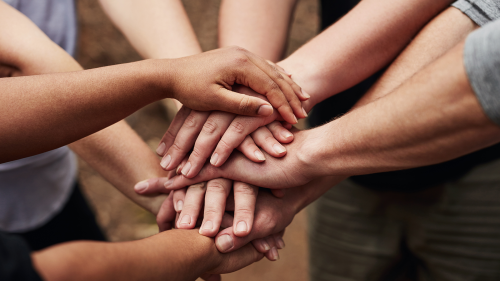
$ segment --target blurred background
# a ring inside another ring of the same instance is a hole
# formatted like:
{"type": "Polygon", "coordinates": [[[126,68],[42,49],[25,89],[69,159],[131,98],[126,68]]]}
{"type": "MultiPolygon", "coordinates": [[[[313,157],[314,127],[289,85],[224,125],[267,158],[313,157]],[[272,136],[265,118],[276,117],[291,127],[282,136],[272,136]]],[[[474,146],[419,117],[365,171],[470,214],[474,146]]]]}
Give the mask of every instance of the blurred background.
{"type": "MultiPolygon", "coordinates": [[[[133,203],[116,190],[88,165],[80,160],[80,177],[84,192],[96,212],[98,222],[110,241],[123,241],[139,239],[155,234],[158,230],[153,216],[133,203]]],[[[110,65],[136,61],[141,59],[124,37],[113,25],[103,12],[97,0],[77,1],[80,33],[77,59],[82,66],[87,69],[110,65]]],[[[264,260],[239,271],[222,277],[225,281],[236,280],[307,280],[308,275],[307,228],[307,209],[298,214],[287,229],[284,238],[287,247],[280,251],[280,260],[275,262],[264,260]]],[[[217,22],[220,0],[183,0],[186,9],[199,41],[204,51],[217,48],[217,22]]],[[[169,125],[169,114],[159,101],[144,108],[127,118],[127,121],[149,145],[154,150],[169,125]]],[[[287,56],[317,34],[319,27],[318,0],[299,0],[288,41],[287,56]]]]}

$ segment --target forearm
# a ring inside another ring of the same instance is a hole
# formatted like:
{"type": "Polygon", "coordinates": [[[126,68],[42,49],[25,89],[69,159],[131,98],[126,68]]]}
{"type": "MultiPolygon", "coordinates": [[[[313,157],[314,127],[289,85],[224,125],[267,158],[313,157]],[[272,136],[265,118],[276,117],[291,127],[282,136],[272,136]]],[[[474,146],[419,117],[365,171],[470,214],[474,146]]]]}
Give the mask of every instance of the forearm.
{"type": "Polygon", "coordinates": [[[425,26],[402,53],[391,64],[381,77],[361,99],[356,103],[355,108],[366,104],[390,93],[423,68],[440,57],[464,39],[474,30],[478,27],[469,17],[454,7],[450,7],[432,20],[429,24],[425,26]]]}
{"type": "Polygon", "coordinates": [[[166,197],[166,195],[150,196],[138,195],[133,188],[137,182],[153,177],[166,176],[167,174],[159,165],[159,159],[147,145],[128,125],[125,121],[120,121],[114,125],[75,142],[69,145],[71,149],[75,152],[121,192],[136,203],[156,215],[162,202],[166,197]]]}
{"type": "Polygon", "coordinates": [[[423,26],[438,13],[446,8],[453,0],[412,0],[408,1],[374,0],[366,0],[359,3],[352,11],[279,64],[290,73],[296,82],[307,92],[311,95],[311,99],[305,102],[306,110],[310,110],[315,104],[360,82],[379,70],[393,60],[423,26]]]}
{"type": "Polygon", "coordinates": [[[170,81],[168,67],[160,73],[153,61],[146,61],[135,63],[101,68],[92,70],[14,78],[4,78],[0,83],[3,93],[0,97],[0,129],[3,133],[0,137],[1,147],[10,147],[0,156],[0,163],[36,154],[65,145],[106,127],[122,119],[142,107],[152,102],[171,95],[171,93],[161,91],[153,82],[154,77],[159,77],[158,81],[170,81]],[[31,145],[34,139],[38,145],[31,145]]]}
{"type": "Polygon", "coordinates": [[[143,58],[177,58],[197,54],[201,52],[201,48],[183,6],[181,0],[151,0],[147,1],[129,0],[99,0],[102,6],[108,15],[116,25],[125,35],[129,41],[140,54],[143,58]]]}
{"type": "Polygon", "coordinates": [[[210,269],[215,267],[220,260],[220,256],[212,239],[199,235],[197,230],[170,230],[148,238],[131,242],[110,243],[96,242],[74,242],[58,245],[32,254],[33,264],[43,278],[48,281],[68,280],[194,280],[210,269]]]}
{"type": "Polygon", "coordinates": [[[219,19],[219,46],[222,47],[236,45],[244,48],[262,57],[272,61],[277,61],[281,59],[284,53],[285,49],[293,13],[297,0],[276,0],[272,1],[264,0],[224,0],[221,4],[219,19]]]}
{"type": "Polygon", "coordinates": [[[443,162],[472,152],[494,144],[500,141],[500,129],[486,116],[469,84],[464,68],[462,54],[463,44],[459,44],[444,56],[418,73],[392,93],[371,103],[359,108],[328,124],[310,131],[309,151],[304,151],[304,155],[310,152],[308,163],[321,163],[317,168],[322,170],[319,174],[335,174],[356,175],[410,168],[443,162]],[[312,150],[320,146],[324,149],[312,150]]]}

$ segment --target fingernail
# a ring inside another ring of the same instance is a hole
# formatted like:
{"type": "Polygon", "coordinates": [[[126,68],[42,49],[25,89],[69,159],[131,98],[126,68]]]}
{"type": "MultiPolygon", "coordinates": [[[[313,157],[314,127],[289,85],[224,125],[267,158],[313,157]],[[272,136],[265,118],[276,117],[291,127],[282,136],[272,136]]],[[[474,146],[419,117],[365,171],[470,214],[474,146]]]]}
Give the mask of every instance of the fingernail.
{"type": "Polygon", "coordinates": [[[280,154],[286,151],[286,150],[282,145],[278,144],[274,144],[273,146],[273,150],[274,149],[276,153],[280,154]]]}
{"type": "Polygon", "coordinates": [[[265,160],[265,156],[264,155],[260,150],[256,150],[254,153],[254,154],[258,160],[263,161],[265,160]]]}
{"type": "Polygon", "coordinates": [[[219,157],[217,153],[214,153],[211,158],[210,163],[215,166],[217,164],[218,160],[219,157]]]}
{"type": "Polygon", "coordinates": [[[185,176],[187,176],[191,168],[191,164],[192,163],[188,162],[187,163],[182,170],[181,174],[182,173],[185,176]]]}
{"type": "Polygon", "coordinates": [[[225,252],[229,250],[233,247],[233,240],[230,236],[230,235],[225,234],[217,238],[216,243],[217,247],[221,252],[225,252]]]}
{"type": "Polygon", "coordinates": [[[277,240],[278,247],[279,249],[283,249],[285,246],[285,245],[284,241],[280,238],[275,239],[277,240]]]}
{"type": "Polygon", "coordinates": [[[273,113],[273,109],[272,106],[268,105],[264,105],[260,106],[258,111],[257,114],[261,116],[269,116],[273,113]]]}
{"type": "Polygon", "coordinates": [[[176,174],[178,175],[181,174],[181,170],[180,172],[181,168],[181,166],[179,165],[176,170],[176,174]]]}
{"type": "Polygon", "coordinates": [[[179,212],[181,212],[183,207],[183,201],[181,200],[179,200],[176,205],[177,205],[176,211],[179,212]]]}
{"type": "Polygon", "coordinates": [[[294,115],[293,114],[294,120],[294,124],[297,124],[298,122],[297,117],[294,115]]]}
{"type": "Polygon", "coordinates": [[[140,192],[144,191],[149,187],[149,183],[146,181],[142,181],[138,183],[134,186],[135,191],[140,192]]]}
{"type": "Polygon", "coordinates": [[[185,217],[184,215],[180,223],[181,224],[185,224],[189,225],[191,222],[191,217],[189,215],[185,215],[185,217]]]}
{"type": "Polygon", "coordinates": [[[164,187],[168,188],[170,186],[173,184],[174,179],[172,179],[168,180],[168,181],[164,183],[164,187]]]}
{"type": "Polygon", "coordinates": [[[213,223],[210,221],[206,221],[203,225],[203,229],[208,230],[212,230],[213,228],[213,223]]]}
{"type": "Polygon", "coordinates": [[[244,221],[240,221],[240,223],[239,221],[236,227],[236,232],[246,232],[247,230],[247,225],[244,221]]]}
{"type": "Polygon", "coordinates": [[[308,99],[311,97],[311,96],[302,89],[301,90],[301,91],[304,97],[308,99]]]}
{"type": "Polygon", "coordinates": [[[275,261],[279,260],[279,255],[276,247],[274,247],[270,250],[271,252],[271,258],[275,261]]]}
{"type": "Polygon", "coordinates": [[[305,117],[309,116],[308,115],[305,109],[302,107],[302,110],[305,117]]]}
{"type": "Polygon", "coordinates": [[[281,134],[281,136],[285,138],[286,139],[287,139],[293,136],[291,132],[290,134],[290,132],[286,130],[282,130],[280,134],[281,134]]]}
{"type": "Polygon", "coordinates": [[[160,164],[165,170],[166,168],[171,161],[171,157],[172,156],[168,155],[162,159],[160,164]]]}
{"type": "Polygon", "coordinates": [[[290,73],[285,69],[282,70],[290,77],[292,74],[290,73]]]}
{"type": "Polygon", "coordinates": [[[269,251],[270,249],[270,245],[263,239],[261,243],[262,243],[262,247],[266,250],[264,251],[269,251]]]}
{"type": "Polygon", "coordinates": [[[163,155],[165,152],[166,146],[164,142],[162,142],[158,147],[156,150],[156,153],[161,156],[163,156],[163,155]]]}

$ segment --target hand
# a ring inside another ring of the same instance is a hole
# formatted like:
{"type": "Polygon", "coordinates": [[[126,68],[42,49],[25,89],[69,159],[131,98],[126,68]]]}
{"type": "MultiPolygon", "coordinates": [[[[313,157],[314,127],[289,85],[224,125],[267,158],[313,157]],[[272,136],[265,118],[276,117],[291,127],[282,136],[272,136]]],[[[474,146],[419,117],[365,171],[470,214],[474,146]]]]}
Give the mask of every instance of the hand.
{"type": "MultiPolygon", "coordinates": [[[[177,212],[180,212],[176,224],[178,229],[191,229],[196,226],[200,225],[199,233],[205,236],[214,237],[222,229],[230,228],[234,230],[233,234],[239,237],[244,237],[250,233],[254,219],[255,205],[259,188],[240,182],[234,182],[234,190],[232,181],[224,179],[216,179],[204,184],[193,185],[186,189],[172,191],[174,204],[178,205],[177,212]],[[230,215],[225,212],[230,212],[234,213],[234,217],[230,215]],[[203,222],[199,223],[202,217],[203,222]]],[[[255,241],[256,248],[262,253],[264,253],[269,260],[274,261],[279,258],[278,249],[282,249],[284,245],[282,237],[285,231],[281,231],[278,233],[274,233],[266,237],[259,237],[260,241],[255,241]]]]}
{"type": "MultiPolygon", "coordinates": [[[[239,84],[250,87],[258,93],[266,96],[272,106],[276,108],[283,118],[292,125],[298,122],[296,117],[303,118],[307,117],[298,97],[304,100],[308,98],[292,80],[285,75],[283,76],[278,68],[270,64],[263,59],[239,47],[230,47],[206,52],[198,55],[171,60],[171,67],[176,70],[175,76],[163,83],[168,83],[172,92],[172,97],[178,100],[189,108],[203,111],[218,110],[238,114],[254,116],[270,116],[273,111],[272,107],[266,102],[256,98],[238,94],[232,91],[232,85],[239,84]]],[[[159,87],[164,88],[164,84],[159,87]]]]}
{"type": "Polygon", "coordinates": [[[288,152],[286,156],[282,158],[278,158],[268,157],[266,161],[262,163],[255,163],[250,161],[239,152],[234,152],[223,166],[219,167],[215,167],[209,164],[205,165],[197,176],[191,179],[179,175],[172,178],[156,178],[148,180],[148,188],[138,192],[142,194],[146,192],[153,192],[167,193],[171,190],[179,189],[194,184],[216,178],[225,178],[248,183],[257,186],[273,189],[289,188],[305,184],[316,178],[328,175],[328,169],[315,161],[310,160],[307,153],[307,148],[314,144],[318,139],[316,135],[308,135],[311,130],[305,131],[293,130],[294,136],[294,140],[291,144],[284,145],[288,152]]]}
{"type": "MultiPolygon", "coordinates": [[[[172,122],[168,130],[163,137],[157,150],[158,155],[163,156],[161,163],[162,167],[167,170],[178,169],[185,176],[189,178],[196,176],[212,153],[211,163],[215,166],[222,166],[235,148],[239,150],[252,161],[261,162],[265,160],[265,156],[257,146],[261,147],[269,154],[274,157],[283,157],[286,153],[286,149],[279,143],[288,143],[293,140],[293,136],[280,122],[274,121],[281,117],[275,112],[269,117],[257,117],[237,116],[233,114],[219,111],[210,113],[193,111],[183,106],[172,122]],[[194,149],[185,165],[178,166],[191,149],[194,149]]],[[[251,89],[239,87],[238,92],[247,93],[251,89]]]]}

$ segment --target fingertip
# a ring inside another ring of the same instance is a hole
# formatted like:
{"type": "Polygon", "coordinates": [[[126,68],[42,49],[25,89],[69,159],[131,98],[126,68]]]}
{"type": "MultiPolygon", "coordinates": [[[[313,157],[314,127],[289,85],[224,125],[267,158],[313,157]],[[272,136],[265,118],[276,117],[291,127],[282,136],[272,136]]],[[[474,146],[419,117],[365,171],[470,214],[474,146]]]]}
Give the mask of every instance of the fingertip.
{"type": "Polygon", "coordinates": [[[234,228],[234,235],[238,237],[243,237],[247,236],[250,230],[249,231],[248,224],[244,221],[239,221],[234,228]]]}
{"type": "Polygon", "coordinates": [[[257,112],[257,115],[265,117],[272,115],[273,111],[273,107],[272,106],[268,104],[265,104],[260,106],[257,112]]]}
{"type": "Polygon", "coordinates": [[[256,150],[254,153],[255,157],[257,158],[258,162],[262,162],[266,160],[265,156],[264,155],[260,150],[256,150]]]}
{"type": "Polygon", "coordinates": [[[254,239],[256,240],[252,241],[253,244],[255,249],[260,253],[264,254],[268,252],[271,249],[268,243],[263,239],[254,239]]]}
{"type": "Polygon", "coordinates": [[[273,149],[274,151],[277,155],[277,157],[281,157],[285,155],[286,153],[287,152],[285,147],[278,143],[276,143],[273,145],[273,149]]]}
{"type": "Polygon", "coordinates": [[[164,142],[161,142],[158,147],[157,146],[156,152],[159,156],[163,156],[165,154],[166,150],[166,146],[164,142]]]}
{"type": "Polygon", "coordinates": [[[138,182],[134,187],[135,192],[141,194],[145,192],[149,188],[149,184],[148,180],[143,180],[145,181],[138,182]]]}

